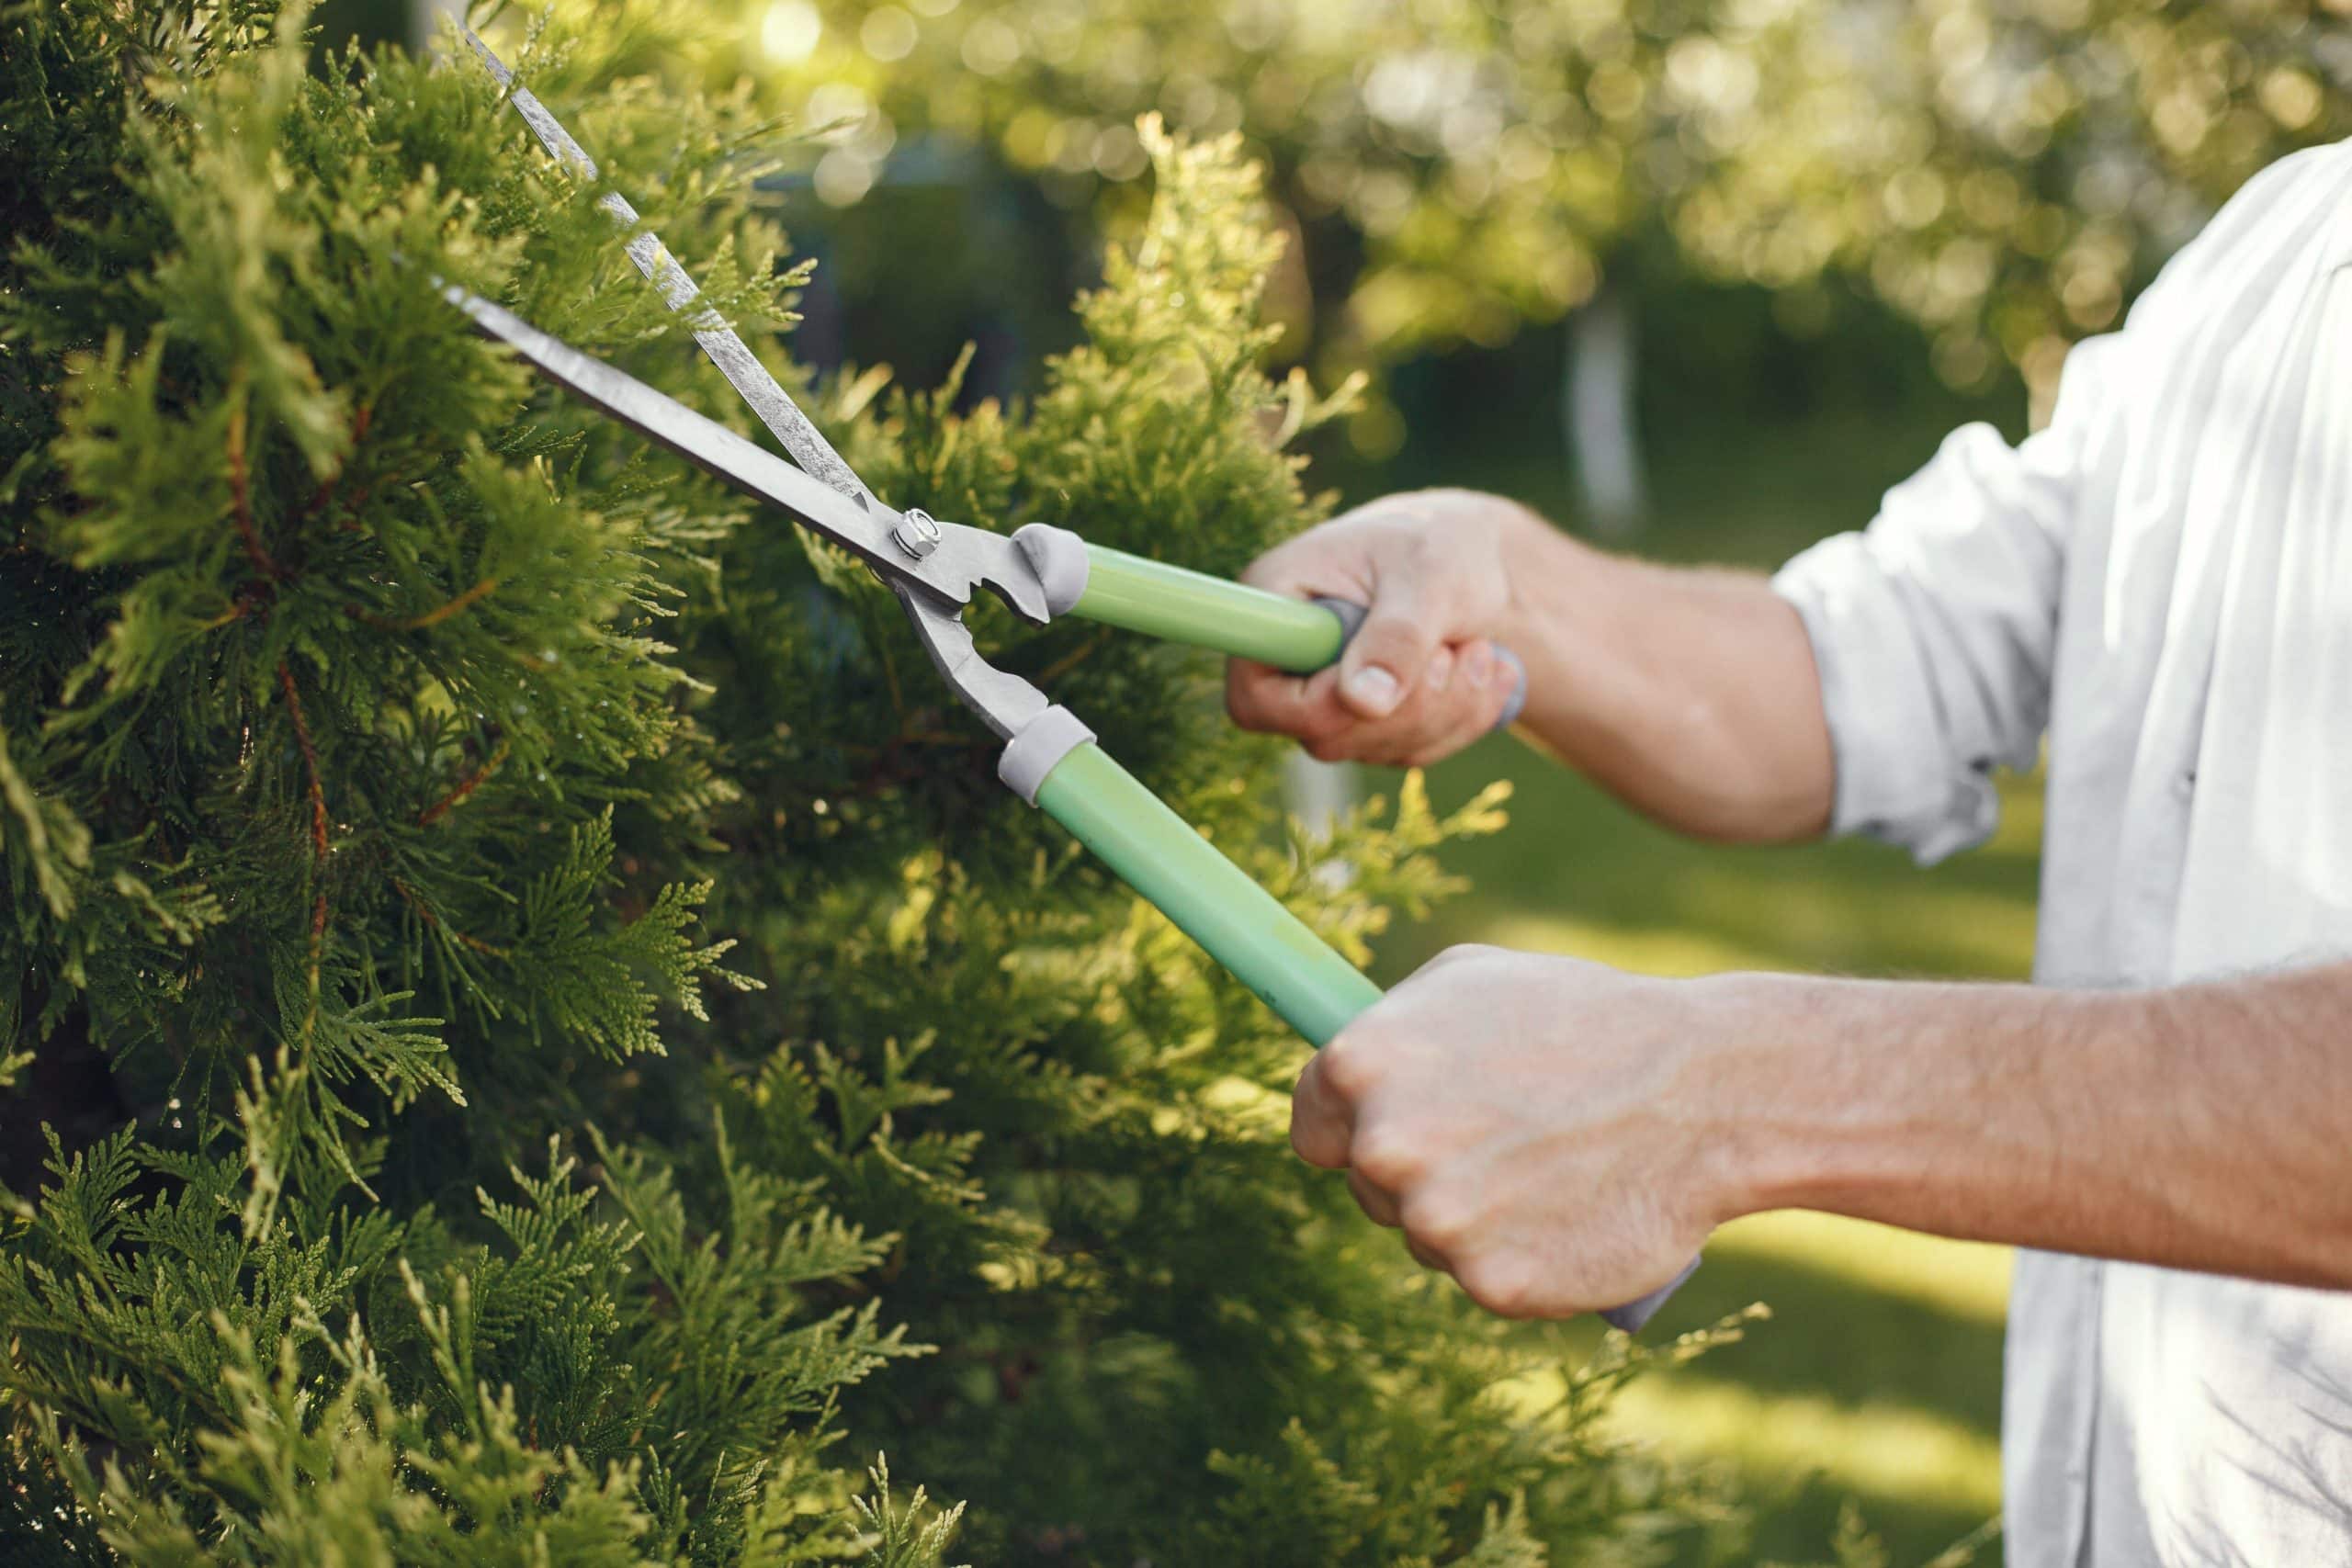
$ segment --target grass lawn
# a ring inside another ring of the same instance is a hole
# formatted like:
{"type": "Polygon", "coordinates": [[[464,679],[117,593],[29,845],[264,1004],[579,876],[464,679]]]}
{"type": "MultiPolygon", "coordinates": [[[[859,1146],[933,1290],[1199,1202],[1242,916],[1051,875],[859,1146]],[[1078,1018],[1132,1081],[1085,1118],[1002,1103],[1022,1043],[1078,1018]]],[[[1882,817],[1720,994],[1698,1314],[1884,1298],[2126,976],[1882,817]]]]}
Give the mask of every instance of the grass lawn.
{"type": "MultiPolygon", "coordinates": [[[[1677,1451],[1716,1456],[1740,1472],[1764,1516],[1757,1539],[1736,1561],[1824,1558],[1843,1498],[1856,1499],[1899,1563],[1919,1563],[1998,1510],[1999,1357],[2010,1258],[2004,1248],[1946,1242],[1817,1215],[1782,1213],[1737,1223],[1718,1235],[1703,1269],[1645,1337],[1674,1334],[1760,1299],[1776,1314],[1745,1341],[1634,1388],[1620,1409],[1627,1427],[1677,1451]]],[[[1392,980],[1448,942],[1473,940],[1569,953],[1661,975],[1758,968],[1939,976],[2022,977],[2031,956],[2041,803],[2031,781],[2008,781],[2003,827],[1989,845],[1926,873],[1894,850],[1851,842],[1784,850],[1726,849],[1689,843],[1652,827],[1510,739],[1494,738],[1431,773],[1434,804],[1448,808],[1496,776],[1516,781],[1510,829],[1451,853],[1475,890],[1385,940],[1380,968],[1392,980]]],[[[1651,553],[1769,568],[1813,536],[1867,521],[1879,491],[1927,457],[1938,431],[1861,417],[1747,437],[1744,450],[1709,452],[1706,462],[1660,461],[1660,519],[1639,547],[1651,553]]],[[[1580,1353],[1595,1328],[1530,1325],[1529,1339],[1580,1353]]],[[[1556,479],[1529,469],[1515,492],[1557,507],[1556,479]]],[[[1474,479],[1459,470],[1411,475],[1414,482],[1474,479]]],[[[1510,469],[1473,480],[1510,491],[1510,469]]],[[[1393,778],[1368,773],[1366,790],[1393,789],[1393,778]]]]}

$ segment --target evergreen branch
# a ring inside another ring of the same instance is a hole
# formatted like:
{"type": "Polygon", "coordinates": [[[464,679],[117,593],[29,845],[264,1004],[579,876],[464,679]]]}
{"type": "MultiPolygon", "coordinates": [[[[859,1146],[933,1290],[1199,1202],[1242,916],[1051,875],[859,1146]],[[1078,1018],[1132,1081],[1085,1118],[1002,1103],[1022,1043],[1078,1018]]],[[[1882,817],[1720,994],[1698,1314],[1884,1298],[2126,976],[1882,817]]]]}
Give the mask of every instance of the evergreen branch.
{"type": "Polygon", "coordinates": [[[444,932],[447,936],[470,950],[487,956],[502,959],[512,958],[510,950],[497,946],[447,925],[403,879],[396,876],[390,879],[392,886],[427,925],[444,932]]]}
{"type": "Polygon", "coordinates": [[[232,604],[231,608],[220,615],[200,624],[198,630],[205,631],[218,629],[238,621],[250,613],[255,602],[241,594],[232,604]]]}
{"type": "Polygon", "coordinates": [[[420,827],[430,827],[440,818],[469,796],[505,761],[511,750],[511,743],[503,739],[495,750],[481,765],[464,778],[446,795],[419,815],[420,827]]]}
{"type": "Polygon", "coordinates": [[[422,629],[435,625],[459,613],[497,589],[500,581],[493,577],[486,577],[477,581],[474,585],[436,608],[413,618],[401,628],[406,630],[422,629]]]}
{"type": "Polygon", "coordinates": [[[852,1500],[869,1528],[866,1562],[870,1568],[938,1568],[961,1522],[967,1505],[960,1501],[924,1518],[927,1490],[919,1484],[904,1508],[893,1506],[887,1457],[879,1455],[868,1473],[877,1496],[874,1502],[861,1495],[852,1500]]]}
{"type": "MultiPolygon", "coordinates": [[[[349,533],[363,532],[366,525],[363,519],[367,503],[375,491],[377,480],[371,479],[361,483],[344,501],[344,509],[347,514],[337,526],[340,531],[349,533]]],[[[393,480],[394,489],[402,482],[396,475],[393,480]]]]}
{"type": "MultiPolygon", "coordinates": [[[[332,501],[348,467],[349,459],[347,456],[345,462],[338,465],[334,473],[320,483],[300,515],[303,520],[319,514],[332,501]]],[[[354,453],[366,435],[372,423],[373,402],[364,402],[357,408],[351,424],[349,440],[354,453]]],[[[367,491],[365,486],[354,498],[355,508],[364,501],[367,491]]]]}
{"type": "Polygon", "coordinates": [[[393,620],[354,606],[348,606],[345,613],[365,624],[383,630],[403,632],[425,629],[454,616],[496,590],[501,581],[494,577],[485,577],[462,592],[432,610],[404,620],[393,620]]]}
{"type": "Polygon", "coordinates": [[[300,752],[304,760],[311,814],[311,840],[315,890],[309,933],[306,969],[307,1004],[300,1037],[306,1045],[315,1026],[319,1004],[321,960],[327,920],[326,863],[330,852],[327,814],[317,753],[289,666],[281,659],[276,669],[288,705],[300,752]]]}

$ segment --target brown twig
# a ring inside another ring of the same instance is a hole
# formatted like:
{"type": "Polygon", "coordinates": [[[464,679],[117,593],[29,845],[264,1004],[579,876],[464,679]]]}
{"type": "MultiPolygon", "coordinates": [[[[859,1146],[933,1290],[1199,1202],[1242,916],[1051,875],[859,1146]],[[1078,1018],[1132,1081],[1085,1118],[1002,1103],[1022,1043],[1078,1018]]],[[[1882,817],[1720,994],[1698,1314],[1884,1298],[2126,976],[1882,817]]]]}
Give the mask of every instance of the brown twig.
{"type": "MultiPolygon", "coordinates": [[[[341,501],[341,509],[345,515],[336,525],[339,532],[358,533],[366,531],[362,517],[364,509],[377,484],[377,480],[373,479],[363,482],[341,501]]],[[[396,477],[390,481],[393,489],[397,489],[405,481],[396,477]]]]}
{"type": "Polygon", "coordinates": [[[361,513],[373,490],[374,480],[360,484],[342,503],[346,515],[337,525],[339,531],[349,533],[364,532],[364,525],[361,520],[361,513]]]}
{"type": "Polygon", "coordinates": [[[288,709],[300,751],[305,763],[311,812],[311,835],[315,892],[311,925],[307,967],[308,1003],[300,1038],[306,1045],[315,1024],[319,1004],[322,954],[328,913],[325,868],[330,851],[327,814],[317,755],[290,668],[281,659],[276,670],[288,709]]]}
{"type": "Polygon", "coordinates": [[[311,837],[315,860],[322,864],[329,852],[328,821],[315,748],[308,728],[306,716],[289,666],[281,659],[276,670],[288,704],[300,750],[305,761],[309,778],[308,791],[312,809],[311,837]]]}
{"type": "Polygon", "coordinates": [[[395,889],[427,924],[447,932],[450,938],[471,950],[486,955],[503,959],[511,957],[510,951],[487,942],[447,925],[401,878],[394,877],[391,882],[395,889]]]}
{"type": "Polygon", "coordinates": [[[404,620],[394,620],[355,606],[346,606],[346,614],[378,629],[404,632],[424,629],[453,616],[496,590],[500,585],[500,579],[485,577],[462,592],[432,610],[404,620]]]}
{"type": "Polygon", "coordinates": [[[227,450],[232,514],[249,558],[258,571],[273,582],[285,581],[287,573],[263,546],[252,513],[249,471],[246,456],[247,413],[241,398],[231,412],[227,436],[227,450]]]}
{"type": "Polygon", "coordinates": [[[503,739],[492,754],[478,768],[460,781],[450,792],[428,807],[420,815],[419,825],[427,828],[476,790],[505,760],[512,746],[503,739]]]}
{"type": "Polygon", "coordinates": [[[229,625],[250,615],[265,618],[275,590],[265,581],[248,580],[236,588],[232,609],[204,623],[201,629],[209,630],[229,625]]]}

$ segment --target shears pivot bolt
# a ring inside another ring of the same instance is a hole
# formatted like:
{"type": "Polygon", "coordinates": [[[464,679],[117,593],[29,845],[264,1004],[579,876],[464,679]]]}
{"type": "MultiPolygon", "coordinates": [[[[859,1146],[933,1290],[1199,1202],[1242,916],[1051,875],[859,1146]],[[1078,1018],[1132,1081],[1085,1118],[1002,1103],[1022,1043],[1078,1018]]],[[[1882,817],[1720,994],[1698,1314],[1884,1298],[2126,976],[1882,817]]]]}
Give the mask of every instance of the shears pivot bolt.
{"type": "Polygon", "coordinates": [[[933,553],[940,544],[942,536],[938,524],[928,513],[919,508],[910,508],[905,511],[892,528],[892,538],[910,558],[920,560],[933,553]]]}

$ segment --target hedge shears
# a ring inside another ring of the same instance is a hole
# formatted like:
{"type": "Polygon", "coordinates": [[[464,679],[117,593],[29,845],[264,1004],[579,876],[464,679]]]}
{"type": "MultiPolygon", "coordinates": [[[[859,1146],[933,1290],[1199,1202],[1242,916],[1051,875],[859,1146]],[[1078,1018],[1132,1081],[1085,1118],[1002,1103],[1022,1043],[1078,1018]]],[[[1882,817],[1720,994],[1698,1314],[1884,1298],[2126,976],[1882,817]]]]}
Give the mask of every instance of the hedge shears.
{"type": "MultiPolygon", "coordinates": [[[[444,285],[444,297],[556,385],[860,558],[896,594],[933,665],[959,699],[1005,743],[997,770],[1005,784],[1060,824],[1314,1045],[1322,1046],[1382,991],[1102,750],[1090,728],[1025,679],[993,668],[978,651],[962,613],[983,587],[1032,625],[1068,615],[1308,674],[1336,661],[1364,612],[1344,602],[1296,600],[1085,541],[1070,530],[1033,523],[1008,536],[889,507],[870,491],[731,329],[701,301],[699,289],[623,196],[608,191],[598,202],[630,237],[626,254],[673,310],[687,317],[701,348],[798,467],[459,287],[444,285]]],[[[547,152],[589,183],[597,172],[585,150],[470,30],[465,36],[547,152]]],[[[1638,1329],[1682,1280],[1601,1315],[1615,1327],[1638,1329]]],[[[1501,723],[1514,719],[1524,697],[1524,668],[1501,723]]]]}

